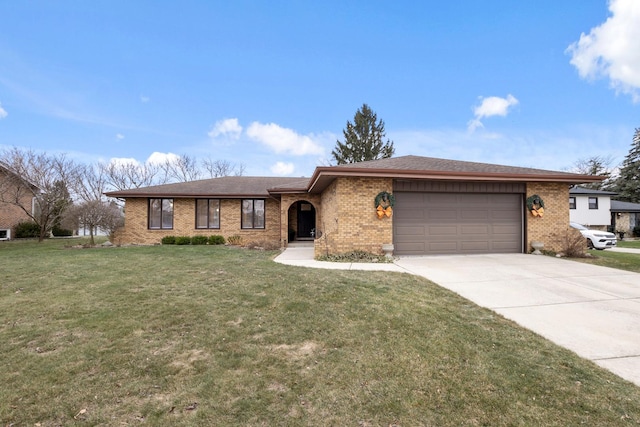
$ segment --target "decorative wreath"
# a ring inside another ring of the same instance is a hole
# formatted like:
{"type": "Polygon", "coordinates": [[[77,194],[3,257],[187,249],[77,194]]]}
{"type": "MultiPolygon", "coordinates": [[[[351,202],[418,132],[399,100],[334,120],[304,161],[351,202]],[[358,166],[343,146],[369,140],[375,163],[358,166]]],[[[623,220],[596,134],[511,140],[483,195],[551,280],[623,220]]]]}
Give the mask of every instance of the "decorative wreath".
{"type": "Polygon", "coordinates": [[[379,219],[381,219],[385,216],[390,218],[392,214],[392,209],[395,204],[395,197],[390,193],[383,191],[378,194],[375,198],[376,213],[379,219]]]}
{"type": "Polygon", "coordinates": [[[526,199],[526,204],[528,209],[532,215],[538,217],[542,217],[544,213],[544,203],[542,199],[537,195],[535,194],[526,199]]]}

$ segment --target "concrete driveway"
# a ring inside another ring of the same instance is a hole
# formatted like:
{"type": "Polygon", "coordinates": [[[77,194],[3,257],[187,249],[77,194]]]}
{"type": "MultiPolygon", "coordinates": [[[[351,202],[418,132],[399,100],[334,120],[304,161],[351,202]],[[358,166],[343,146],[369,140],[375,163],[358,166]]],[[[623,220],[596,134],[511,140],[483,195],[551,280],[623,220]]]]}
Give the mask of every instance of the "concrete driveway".
{"type": "Polygon", "coordinates": [[[492,254],[494,255],[402,257],[394,263],[407,272],[425,277],[438,284],[457,293],[481,306],[486,307],[595,363],[640,386],[640,274],[585,264],[564,259],[522,254],[492,254]]]}

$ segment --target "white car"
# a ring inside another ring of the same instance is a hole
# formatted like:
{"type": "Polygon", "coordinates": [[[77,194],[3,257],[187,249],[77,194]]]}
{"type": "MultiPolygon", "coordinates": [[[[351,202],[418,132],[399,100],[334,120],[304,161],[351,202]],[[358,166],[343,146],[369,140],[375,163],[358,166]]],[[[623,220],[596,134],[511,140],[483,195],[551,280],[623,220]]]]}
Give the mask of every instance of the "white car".
{"type": "Polygon", "coordinates": [[[587,245],[590,249],[594,249],[602,250],[608,248],[615,247],[617,243],[617,239],[615,234],[608,232],[597,230],[593,230],[589,229],[583,225],[574,222],[570,222],[570,226],[580,231],[583,236],[587,239],[587,245]]]}

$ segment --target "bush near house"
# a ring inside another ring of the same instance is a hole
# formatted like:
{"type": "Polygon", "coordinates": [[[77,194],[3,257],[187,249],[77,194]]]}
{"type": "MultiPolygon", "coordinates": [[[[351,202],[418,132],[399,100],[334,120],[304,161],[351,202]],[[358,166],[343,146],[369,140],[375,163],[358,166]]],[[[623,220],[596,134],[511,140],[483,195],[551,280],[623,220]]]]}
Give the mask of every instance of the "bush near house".
{"type": "Polygon", "coordinates": [[[191,244],[194,245],[206,245],[208,242],[208,238],[209,237],[205,236],[198,235],[196,236],[191,237],[191,244]]]}
{"type": "Polygon", "coordinates": [[[164,245],[171,245],[175,244],[176,238],[175,236],[166,236],[161,239],[161,243],[164,245]]]}
{"type": "Polygon", "coordinates": [[[178,245],[190,245],[191,243],[191,237],[187,236],[177,236],[175,239],[175,244],[178,245]]]}
{"type": "Polygon", "coordinates": [[[72,230],[63,228],[57,225],[52,228],[52,234],[57,237],[68,237],[73,235],[73,231],[72,230]]]}
{"type": "Polygon", "coordinates": [[[39,237],[40,233],[40,227],[36,223],[28,221],[18,223],[15,227],[15,238],[35,238],[39,237]]]}
{"type": "Polygon", "coordinates": [[[208,242],[211,245],[224,245],[225,243],[225,239],[223,236],[219,235],[213,235],[209,237],[208,242]]]}

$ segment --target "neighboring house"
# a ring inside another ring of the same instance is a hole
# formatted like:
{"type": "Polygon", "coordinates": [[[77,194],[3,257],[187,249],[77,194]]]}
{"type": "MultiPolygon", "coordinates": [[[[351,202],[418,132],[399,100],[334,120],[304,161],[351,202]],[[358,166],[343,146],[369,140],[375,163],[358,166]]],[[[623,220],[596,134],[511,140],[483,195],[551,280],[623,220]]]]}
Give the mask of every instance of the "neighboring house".
{"type": "Polygon", "coordinates": [[[612,230],[618,233],[623,233],[628,237],[635,235],[634,230],[636,227],[640,227],[640,204],[613,200],[611,202],[611,212],[612,230]]]}
{"type": "Polygon", "coordinates": [[[560,251],[569,230],[569,188],[573,184],[602,181],[599,177],[562,172],[412,156],[404,156],[345,165],[317,167],[310,178],[225,177],[105,193],[125,201],[125,227],[118,232],[116,243],[156,244],[166,235],[238,235],[245,241],[270,241],[284,248],[291,239],[314,238],[315,255],[350,252],[354,250],[381,253],[382,244],[393,244],[397,255],[500,253],[529,253],[531,241],[542,241],[547,249],[560,251]],[[395,199],[392,216],[379,218],[374,202],[382,192],[391,193],[395,199]],[[543,200],[545,209],[543,217],[534,217],[527,210],[527,199],[535,194],[543,200]]]}
{"type": "Polygon", "coordinates": [[[611,213],[611,197],[618,193],[592,189],[577,186],[570,189],[569,194],[570,221],[582,224],[589,228],[602,230],[605,231],[610,229],[612,224],[611,213]]]}
{"type": "Polygon", "coordinates": [[[31,220],[28,214],[19,207],[7,201],[14,200],[18,199],[19,203],[24,206],[30,206],[33,210],[32,195],[18,192],[17,187],[14,183],[15,179],[15,175],[0,163],[0,240],[6,240],[10,239],[15,235],[14,228],[18,223],[31,220]]]}

